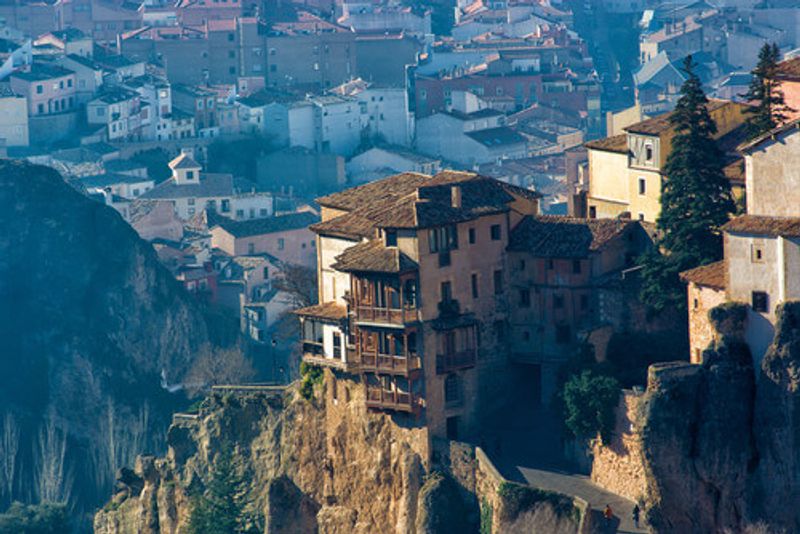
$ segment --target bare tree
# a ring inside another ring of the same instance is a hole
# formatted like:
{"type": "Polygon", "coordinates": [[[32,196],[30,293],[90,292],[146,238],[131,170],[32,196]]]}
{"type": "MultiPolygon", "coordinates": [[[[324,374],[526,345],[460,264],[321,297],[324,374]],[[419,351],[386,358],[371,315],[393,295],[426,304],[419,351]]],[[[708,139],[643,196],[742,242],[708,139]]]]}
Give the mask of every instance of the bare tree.
{"type": "Polygon", "coordinates": [[[185,386],[190,395],[195,396],[201,393],[213,385],[242,383],[253,379],[256,373],[251,361],[247,358],[239,347],[221,348],[213,348],[209,345],[205,345],[201,350],[199,355],[186,377],[185,386]]]}
{"type": "Polygon", "coordinates": [[[277,289],[288,293],[291,297],[296,307],[305,307],[317,303],[317,279],[315,270],[307,267],[288,263],[281,263],[281,275],[274,281],[277,289]]]}
{"type": "Polygon", "coordinates": [[[14,491],[16,472],[20,442],[20,434],[19,425],[12,413],[7,412],[2,419],[2,431],[0,434],[0,485],[0,497],[4,497],[0,502],[4,502],[8,505],[14,498],[14,491]]]}
{"type": "Polygon", "coordinates": [[[66,466],[67,432],[57,427],[55,414],[51,411],[44,418],[39,430],[34,452],[34,464],[35,484],[38,500],[42,502],[58,502],[67,503],[71,500],[73,484],[73,474],[66,466]]]}

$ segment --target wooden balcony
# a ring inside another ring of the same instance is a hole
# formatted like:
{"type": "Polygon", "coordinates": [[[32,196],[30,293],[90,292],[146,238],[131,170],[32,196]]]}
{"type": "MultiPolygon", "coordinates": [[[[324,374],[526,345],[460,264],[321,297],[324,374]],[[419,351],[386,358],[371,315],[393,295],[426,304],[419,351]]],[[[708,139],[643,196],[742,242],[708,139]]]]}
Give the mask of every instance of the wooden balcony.
{"type": "Polygon", "coordinates": [[[421,358],[415,354],[411,353],[407,355],[398,355],[382,354],[374,352],[362,352],[359,364],[359,369],[364,372],[368,372],[398,374],[406,376],[410,376],[417,371],[421,370],[421,358]]]}
{"type": "Polygon", "coordinates": [[[437,354],[436,361],[436,368],[437,374],[443,374],[457,370],[469,368],[474,366],[476,362],[476,349],[469,349],[463,351],[437,354]]]}
{"type": "Polygon", "coordinates": [[[322,366],[337,369],[349,372],[356,372],[358,365],[354,362],[355,352],[351,347],[346,349],[346,356],[344,361],[340,358],[330,358],[325,356],[322,343],[305,340],[303,342],[303,351],[302,360],[311,365],[322,366]]]}
{"type": "Polygon", "coordinates": [[[409,412],[416,412],[419,407],[419,398],[410,393],[387,390],[379,386],[374,386],[366,385],[366,404],[368,408],[409,412]]]}
{"type": "Polygon", "coordinates": [[[356,322],[363,323],[367,323],[386,324],[400,326],[418,321],[418,309],[409,307],[399,308],[378,307],[363,305],[356,305],[354,308],[354,314],[356,322]]]}

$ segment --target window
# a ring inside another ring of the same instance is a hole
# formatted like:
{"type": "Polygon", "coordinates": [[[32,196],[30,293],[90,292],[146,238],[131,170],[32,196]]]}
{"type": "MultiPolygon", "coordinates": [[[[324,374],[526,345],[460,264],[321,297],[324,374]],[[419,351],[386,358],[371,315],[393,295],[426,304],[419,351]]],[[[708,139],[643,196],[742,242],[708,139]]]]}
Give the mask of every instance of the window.
{"type": "Polygon", "coordinates": [[[475,244],[476,240],[476,232],[474,228],[469,228],[468,233],[469,239],[469,243],[471,244],[475,244]]]}
{"type": "Polygon", "coordinates": [[[262,217],[266,217],[268,214],[268,210],[265,208],[261,208],[259,211],[260,216],[262,217]]]}
{"type": "Polygon", "coordinates": [[[230,211],[230,200],[228,199],[223,199],[221,202],[221,212],[226,213],[230,211]]]}
{"type": "Polygon", "coordinates": [[[592,219],[596,219],[597,217],[596,207],[594,206],[590,206],[589,209],[589,218],[592,219]]]}
{"type": "Polygon", "coordinates": [[[445,402],[448,404],[453,404],[461,402],[461,384],[458,375],[452,374],[447,376],[444,383],[445,402]]]}
{"type": "Polygon", "coordinates": [[[696,309],[699,307],[699,300],[696,298],[694,298],[693,301],[693,308],[696,309]]]}
{"type": "Polygon", "coordinates": [[[236,217],[237,219],[241,219],[244,218],[244,210],[242,209],[237,209],[236,212],[236,217]]]}
{"type": "Polygon", "coordinates": [[[264,281],[269,279],[269,267],[264,267],[262,272],[264,281]]]}
{"type": "Polygon", "coordinates": [[[44,112],[44,104],[40,103],[37,106],[37,111],[39,114],[43,114],[44,112]]]}
{"type": "Polygon", "coordinates": [[[638,185],[639,195],[645,195],[646,193],[646,179],[642,177],[641,176],[638,180],[638,185]]]}
{"type": "Polygon", "coordinates": [[[652,161],[653,157],[653,146],[649,144],[645,146],[645,156],[647,162],[652,161]]]}
{"type": "Polygon", "coordinates": [[[758,263],[763,262],[764,252],[763,254],[763,249],[761,245],[753,244],[751,247],[751,262],[758,263]]]}
{"type": "Polygon", "coordinates": [[[255,253],[255,244],[253,243],[248,243],[248,254],[252,254],[251,255],[255,253]]]}
{"type": "Polygon", "coordinates": [[[582,270],[582,266],[581,261],[580,259],[574,259],[572,263],[572,270],[573,274],[580,274],[582,270]]]}
{"type": "Polygon", "coordinates": [[[36,93],[38,94],[42,94],[43,92],[43,85],[39,84],[36,87],[36,93]]]}
{"type": "Polygon", "coordinates": [[[334,332],[333,335],[333,354],[334,358],[341,358],[342,350],[342,342],[340,333],[334,332]]]}
{"type": "Polygon", "coordinates": [[[529,308],[531,304],[530,290],[526,289],[521,289],[519,293],[520,301],[520,307],[525,308],[529,308]]]}
{"type": "Polygon", "coordinates": [[[457,230],[454,225],[450,225],[432,229],[429,230],[429,248],[431,253],[453,250],[458,248],[457,230]]]}
{"type": "Polygon", "coordinates": [[[554,309],[562,309],[564,306],[564,297],[561,295],[554,295],[553,300],[553,305],[554,309]]]}
{"type": "Polygon", "coordinates": [[[752,307],[754,311],[762,313],[768,313],[768,295],[766,292],[756,291],[752,291],[752,307]]]}
{"type": "Polygon", "coordinates": [[[193,198],[189,198],[188,197],[187,202],[189,206],[194,206],[195,204],[195,199],[193,198]]]}
{"type": "Polygon", "coordinates": [[[233,33],[229,33],[228,36],[228,40],[229,42],[233,42],[235,39],[235,35],[233,33]]]}
{"type": "Polygon", "coordinates": [[[193,180],[194,178],[194,171],[188,171],[187,170],[186,175],[187,180],[193,180]]]}
{"type": "Polygon", "coordinates": [[[255,208],[250,208],[249,211],[249,218],[251,219],[255,218],[255,213],[256,215],[255,208]]]}
{"type": "Polygon", "coordinates": [[[501,239],[501,225],[497,224],[491,226],[490,231],[491,240],[492,240],[496,241],[501,239]]]}
{"type": "Polygon", "coordinates": [[[501,294],[503,290],[503,281],[502,270],[495,270],[493,274],[494,290],[495,295],[501,294]]]}
{"type": "Polygon", "coordinates": [[[273,73],[277,71],[277,65],[273,64],[271,64],[270,67],[270,72],[274,72],[273,73]]]}
{"type": "Polygon", "coordinates": [[[230,66],[229,69],[229,74],[234,75],[236,74],[236,67],[234,66],[230,66]]]}
{"type": "Polygon", "coordinates": [[[444,302],[448,302],[452,300],[452,286],[450,281],[446,281],[441,283],[440,291],[441,301],[444,302]]]}
{"type": "Polygon", "coordinates": [[[449,250],[445,251],[439,252],[438,259],[438,264],[440,268],[446,267],[451,265],[451,255],[449,250]]]}
{"type": "Polygon", "coordinates": [[[68,79],[67,82],[67,87],[71,87],[70,88],[73,86],[73,82],[72,79],[68,79]]]}
{"type": "Polygon", "coordinates": [[[638,219],[639,221],[643,221],[645,220],[645,216],[644,213],[640,213],[642,212],[638,213],[638,219]]]}
{"type": "Polygon", "coordinates": [[[283,238],[279,238],[277,242],[278,246],[278,250],[284,250],[285,246],[285,239],[283,238]]]}
{"type": "Polygon", "coordinates": [[[550,259],[546,260],[546,266],[547,270],[553,270],[554,268],[554,261],[553,259],[550,259]]]}
{"type": "Polygon", "coordinates": [[[571,335],[571,330],[569,325],[556,325],[556,343],[561,344],[569,344],[571,335]]]}
{"type": "Polygon", "coordinates": [[[477,273],[476,275],[474,272],[471,276],[471,287],[472,297],[475,299],[479,298],[478,277],[477,273]]]}
{"type": "Polygon", "coordinates": [[[397,230],[385,230],[386,242],[386,246],[397,247],[397,230]]]}

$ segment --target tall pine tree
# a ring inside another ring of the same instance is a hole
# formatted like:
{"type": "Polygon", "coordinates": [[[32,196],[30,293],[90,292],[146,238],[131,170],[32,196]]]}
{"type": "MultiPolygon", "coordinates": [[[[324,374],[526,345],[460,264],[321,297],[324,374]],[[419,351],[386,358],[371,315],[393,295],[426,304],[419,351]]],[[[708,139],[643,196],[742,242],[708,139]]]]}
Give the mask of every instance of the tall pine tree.
{"type": "Polygon", "coordinates": [[[683,68],[687,77],[681,89],[681,96],[670,118],[670,122],[675,132],[671,143],[672,147],[663,170],[665,177],[662,183],[660,214],[657,223],[659,234],[658,246],[663,255],[655,251],[643,258],[642,285],[642,299],[656,311],[671,307],[683,308],[685,304],[685,290],[678,276],[681,271],[718,260],[722,257],[722,238],[719,228],[728,221],[735,208],[728,181],[723,171],[724,163],[722,153],[713,137],[717,130],[708,110],[708,101],[695,70],[695,64],[690,55],[684,62],[683,68]]]}
{"type": "Polygon", "coordinates": [[[246,481],[242,473],[238,470],[229,446],[225,444],[217,456],[203,492],[193,497],[188,530],[190,534],[243,534],[258,531],[258,519],[248,512],[248,502],[246,498],[246,481]]]}
{"type": "Polygon", "coordinates": [[[792,111],[785,103],[784,95],[776,76],[780,59],[780,52],[777,44],[769,44],[765,43],[760,50],[758,63],[752,72],[752,78],[747,93],[743,96],[753,105],[745,111],[748,115],[747,123],[748,137],[751,139],[771,130],[787,120],[787,114],[792,111]]]}

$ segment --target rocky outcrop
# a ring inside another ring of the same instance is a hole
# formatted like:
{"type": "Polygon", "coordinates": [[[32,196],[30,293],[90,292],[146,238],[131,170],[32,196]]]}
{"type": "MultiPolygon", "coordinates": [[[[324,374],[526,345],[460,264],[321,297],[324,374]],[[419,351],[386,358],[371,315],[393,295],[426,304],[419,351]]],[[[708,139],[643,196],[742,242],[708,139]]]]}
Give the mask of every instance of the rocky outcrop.
{"type": "MultiPolygon", "coordinates": [[[[187,523],[191,508],[188,495],[203,488],[216,455],[226,447],[232,448],[239,468],[246,473],[248,499],[264,518],[266,532],[368,533],[378,531],[415,532],[422,482],[429,469],[414,446],[422,437],[419,429],[400,427],[387,415],[367,412],[356,399],[323,408],[322,396],[327,392],[324,385],[318,387],[316,398],[309,402],[302,398],[293,387],[285,390],[254,387],[217,389],[205,400],[198,414],[178,414],[169,432],[168,455],[153,462],[154,477],[148,477],[142,463],[136,465],[134,483],[120,483],[119,490],[106,507],[96,515],[94,525],[97,534],[119,534],[132,531],[144,534],[178,533],[187,523]],[[138,494],[133,491],[139,478],[144,481],[138,494]],[[158,525],[147,518],[159,517],[158,525]]],[[[333,378],[327,373],[326,384],[333,378]]]]}
{"type": "Polygon", "coordinates": [[[196,303],[160,265],[152,248],[138,237],[116,211],[75,191],[53,169],[0,159],[0,340],[0,431],[18,437],[10,447],[6,442],[0,456],[13,462],[13,481],[0,480],[0,509],[11,499],[68,500],[78,511],[95,509],[108,495],[117,466],[132,462],[137,453],[161,448],[175,400],[161,388],[162,379],[176,384],[188,369],[199,346],[209,340],[204,317],[196,303]]]}
{"type": "Polygon", "coordinates": [[[800,423],[798,409],[800,397],[800,303],[787,303],[779,308],[775,338],[759,369],[755,370],[750,353],[743,339],[747,313],[745,305],[727,304],[712,310],[711,316],[721,340],[703,354],[705,362],[702,366],[679,363],[651,365],[647,391],[642,399],[639,421],[647,487],[648,520],[657,532],[737,532],[757,524],[771,531],[797,531],[800,527],[800,511],[794,506],[800,489],[800,423]]]}

